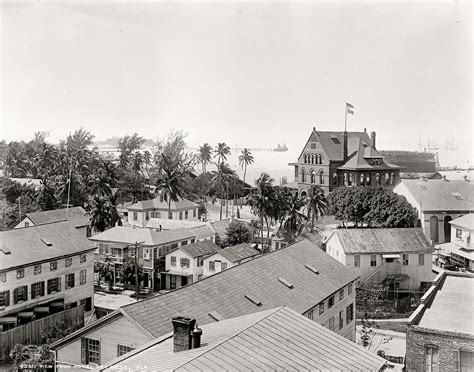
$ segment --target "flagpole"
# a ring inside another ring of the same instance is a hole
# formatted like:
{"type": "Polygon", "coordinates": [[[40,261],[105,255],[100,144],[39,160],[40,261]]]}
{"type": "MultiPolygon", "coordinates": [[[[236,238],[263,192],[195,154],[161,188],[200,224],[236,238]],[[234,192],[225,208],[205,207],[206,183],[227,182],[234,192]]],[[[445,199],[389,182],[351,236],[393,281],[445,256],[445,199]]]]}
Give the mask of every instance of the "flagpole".
{"type": "Polygon", "coordinates": [[[348,106],[347,108],[347,104],[346,102],[345,111],[345,126],[344,130],[346,133],[347,129],[347,112],[348,106]]]}

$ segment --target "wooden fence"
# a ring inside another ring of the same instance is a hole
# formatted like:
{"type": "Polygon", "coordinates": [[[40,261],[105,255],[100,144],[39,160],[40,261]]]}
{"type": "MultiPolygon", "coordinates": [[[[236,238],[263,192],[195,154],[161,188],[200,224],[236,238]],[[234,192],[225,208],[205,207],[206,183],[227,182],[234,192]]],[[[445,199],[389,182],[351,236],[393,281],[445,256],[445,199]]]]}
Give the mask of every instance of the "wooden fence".
{"type": "Polygon", "coordinates": [[[84,327],[84,306],[81,305],[40,319],[39,319],[4,332],[0,332],[0,362],[8,360],[10,349],[16,344],[21,344],[25,345],[42,343],[42,333],[45,328],[61,321],[69,326],[73,326],[76,328],[84,327]]]}

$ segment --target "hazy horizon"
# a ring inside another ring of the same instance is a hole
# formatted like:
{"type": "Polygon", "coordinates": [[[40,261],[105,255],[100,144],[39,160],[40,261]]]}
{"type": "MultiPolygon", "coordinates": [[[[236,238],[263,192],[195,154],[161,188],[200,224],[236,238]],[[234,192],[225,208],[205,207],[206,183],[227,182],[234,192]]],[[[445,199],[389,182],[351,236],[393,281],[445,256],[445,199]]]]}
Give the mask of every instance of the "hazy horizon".
{"type": "Polygon", "coordinates": [[[36,131],[50,131],[50,142],[57,142],[81,126],[90,131],[100,140],[136,132],[147,138],[163,137],[170,129],[181,129],[189,134],[187,140],[192,148],[207,142],[214,146],[219,142],[226,142],[232,147],[273,147],[284,141],[291,151],[299,152],[314,126],[319,130],[343,130],[345,102],[355,105],[355,115],[348,117],[348,131],[377,131],[377,148],[389,150],[423,150],[429,141],[436,142],[447,163],[472,161],[472,27],[470,3],[326,2],[297,3],[293,2],[160,3],[152,2],[133,3],[101,2],[19,3],[2,3],[1,92],[1,138],[7,140],[30,140],[36,131]],[[444,150],[447,140],[452,138],[457,151],[444,150]]]}

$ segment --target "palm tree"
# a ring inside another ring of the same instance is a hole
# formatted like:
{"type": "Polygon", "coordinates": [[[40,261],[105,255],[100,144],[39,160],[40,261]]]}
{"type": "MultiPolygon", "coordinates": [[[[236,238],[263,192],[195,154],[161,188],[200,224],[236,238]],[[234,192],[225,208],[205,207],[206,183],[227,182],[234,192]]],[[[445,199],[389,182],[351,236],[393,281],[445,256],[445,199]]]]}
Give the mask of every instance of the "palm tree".
{"type": "Polygon", "coordinates": [[[206,171],[206,165],[211,162],[212,154],[213,151],[211,146],[207,143],[203,144],[205,145],[200,146],[199,151],[198,157],[199,161],[202,165],[202,170],[204,174],[206,171]]]}
{"type": "Polygon", "coordinates": [[[230,148],[227,144],[223,143],[218,143],[218,144],[214,151],[215,151],[214,158],[218,157],[217,158],[218,160],[218,164],[219,164],[223,161],[227,160],[227,156],[231,154],[231,152],[230,148]]]}
{"type": "Polygon", "coordinates": [[[106,197],[98,195],[94,195],[92,202],[92,208],[90,212],[89,226],[94,229],[94,231],[98,232],[102,232],[106,230],[110,225],[109,203],[106,197]]]}
{"type": "Polygon", "coordinates": [[[308,191],[306,198],[306,205],[309,231],[313,232],[317,220],[325,214],[327,210],[328,204],[324,192],[320,187],[316,185],[312,185],[308,191]]]}
{"type": "Polygon", "coordinates": [[[111,193],[108,198],[108,210],[110,226],[108,227],[113,227],[117,224],[122,227],[122,221],[117,209],[117,201],[119,194],[119,193],[118,189],[114,189],[111,193]]]}
{"type": "Polygon", "coordinates": [[[152,157],[151,153],[147,150],[145,150],[143,154],[143,162],[145,165],[145,167],[148,174],[148,167],[151,163],[152,157]]]}
{"type": "Polygon", "coordinates": [[[219,187],[221,191],[220,216],[220,220],[222,220],[223,199],[225,196],[228,200],[228,193],[229,183],[233,181],[236,177],[235,171],[230,168],[228,164],[222,162],[217,165],[217,171],[214,171],[211,180],[213,187],[219,187]]]}
{"type": "Polygon", "coordinates": [[[289,190],[286,192],[285,203],[285,211],[283,219],[283,227],[285,232],[288,236],[288,242],[290,243],[294,241],[297,236],[301,233],[305,223],[308,218],[302,213],[306,200],[299,198],[298,193],[289,190]]]}
{"type": "Polygon", "coordinates": [[[247,166],[253,163],[254,159],[252,155],[250,150],[248,148],[244,148],[243,150],[242,148],[241,154],[239,157],[239,162],[240,166],[244,169],[243,184],[245,184],[245,180],[246,176],[247,166]]]}
{"type": "Polygon", "coordinates": [[[40,205],[42,210],[50,210],[58,208],[58,203],[56,197],[54,188],[50,181],[46,176],[42,176],[40,180],[40,188],[36,195],[36,201],[38,205],[40,205]]]}
{"type": "Polygon", "coordinates": [[[156,186],[157,186],[156,190],[160,193],[160,200],[168,202],[168,218],[171,218],[171,201],[177,202],[185,194],[184,179],[184,175],[180,171],[175,168],[165,168],[161,177],[157,182],[156,186]]]}
{"type": "Polygon", "coordinates": [[[132,170],[136,172],[137,174],[141,170],[144,163],[144,161],[142,153],[137,151],[134,154],[132,157],[132,170]]]}
{"type": "Polygon", "coordinates": [[[275,209],[277,202],[277,194],[273,184],[274,180],[266,173],[262,173],[260,177],[255,182],[256,188],[251,190],[247,202],[251,207],[253,213],[260,218],[260,222],[262,249],[262,253],[266,253],[269,247],[269,231],[270,223],[275,213],[275,209]],[[267,227],[267,247],[265,250],[263,243],[263,228],[264,220],[267,227]]]}

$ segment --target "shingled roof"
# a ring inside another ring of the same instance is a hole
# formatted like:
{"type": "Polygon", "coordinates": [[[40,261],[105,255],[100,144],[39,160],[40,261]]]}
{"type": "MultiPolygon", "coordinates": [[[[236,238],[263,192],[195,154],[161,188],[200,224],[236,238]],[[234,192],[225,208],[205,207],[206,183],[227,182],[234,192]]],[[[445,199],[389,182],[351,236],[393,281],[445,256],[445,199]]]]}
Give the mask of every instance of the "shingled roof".
{"type": "Polygon", "coordinates": [[[67,220],[71,222],[74,227],[80,227],[88,225],[89,219],[89,214],[81,207],[72,207],[67,210],[66,208],[53,210],[36,212],[28,213],[25,215],[36,225],[40,225],[67,220]]]}
{"type": "MultiPolygon", "coordinates": [[[[128,205],[128,210],[135,211],[139,211],[152,210],[156,209],[159,210],[168,211],[168,201],[160,201],[160,197],[158,197],[153,199],[141,201],[138,202],[129,206],[128,205]]],[[[198,208],[198,205],[189,200],[181,198],[176,202],[171,200],[170,207],[171,211],[187,210],[191,209],[198,208]]]]}
{"type": "Polygon", "coordinates": [[[265,371],[286,370],[340,370],[377,371],[382,368],[386,360],[328,329],[286,307],[281,307],[200,326],[202,333],[202,347],[173,353],[173,334],[171,333],[157,339],[111,362],[105,370],[137,370],[144,369],[158,371],[184,371],[261,370],[265,371]]]}
{"type": "Polygon", "coordinates": [[[216,312],[225,319],[279,306],[288,306],[299,313],[304,313],[346,285],[356,280],[360,276],[354,269],[346,267],[309,242],[305,240],[271,253],[261,256],[189,285],[162,295],[151,297],[136,303],[124,306],[120,310],[133,319],[156,338],[172,330],[170,319],[177,314],[186,314],[186,316],[196,318],[200,325],[214,321],[209,313],[216,312]],[[294,285],[291,289],[280,282],[279,277],[294,285]],[[260,306],[248,299],[249,297],[259,302],[260,306]],[[318,274],[307,267],[318,269],[318,274]]]}
{"type": "Polygon", "coordinates": [[[245,259],[259,255],[261,253],[250,245],[246,243],[243,243],[238,245],[227,247],[218,252],[216,252],[231,262],[235,263],[245,259]]]}
{"type": "Polygon", "coordinates": [[[463,216],[455,219],[449,222],[450,224],[464,228],[468,230],[474,230],[474,214],[470,213],[468,214],[463,216]]]}
{"type": "Polygon", "coordinates": [[[418,253],[427,252],[432,252],[433,250],[428,240],[424,234],[421,228],[365,228],[357,229],[354,228],[350,229],[337,229],[333,232],[339,239],[343,249],[346,254],[388,253],[403,253],[414,252],[418,253]]]}
{"type": "Polygon", "coordinates": [[[136,228],[128,226],[116,226],[101,233],[88,238],[93,241],[104,242],[113,242],[129,244],[133,244],[137,242],[141,242],[146,246],[152,246],[169,243],[175,241],[189,239],[196,236],[188,229],[180,229],[159,231],[159,232],[146,228],[136,228]]]}
{"type": "Polygon", "coordinates": [[[210,240],[203,240],[205,241],[200,241],[190,244],[185,245],[180,247],[180,249],[189,255],[194,258],[209,255],[221,251],[222,249],[210,240]]]}
{"type": "Polygon", "coordinates": [[[470,211],[474,210],[474,183],[463,180],[437,180],[433,179],[427,180],[409,180],[405,179],[395,188],[395,192],[402,191],[404,186],[420,206],[422,211],[470,211]]]}
{"type": "Polygon", "coordinates": [[[89,250],[95,249],[94,244],[89,241],[82,233],[78,231],[67,221],[59,222],[3,231],[0,231],[0,270],[11,269],[18,266],[31,265],[36,262],[52,260],[52,259],[76,254],[89,250]]]}

